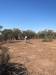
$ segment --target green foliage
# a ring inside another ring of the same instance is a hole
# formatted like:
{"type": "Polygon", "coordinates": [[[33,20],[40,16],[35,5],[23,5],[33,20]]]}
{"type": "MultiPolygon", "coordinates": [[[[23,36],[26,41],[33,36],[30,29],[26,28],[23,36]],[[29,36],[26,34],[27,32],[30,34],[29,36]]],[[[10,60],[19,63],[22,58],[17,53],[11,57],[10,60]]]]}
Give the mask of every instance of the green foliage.
{"type": "Polygon", "coordinates": [[[27,36],[30,38],[36,38],[36,33],[35,32],[30,30],[25,30],[27,31],[23,31],[23,35],[24,37],[27,36]]]}
{"type": "Polygon", "coordinates": [[[14,30],[10,29],[4,29],[2,32],[2,36],[0,38],[3,38],[5,40],[10,40],[14,39],[19,40],[20,39],[24,39],[25,36],[29,37],[31,39],[35,38],[42,39],[44,40],[42,41],[51,41],[56,38],[56,33],[51,30],[46,30],[36,33],[35,32],[30,30],[22,31],[18,29],[12,29],[14,30]]]}
{"type": "Polygon", "coordinates": [[[9,40],[13,38],[13,31],[10,29],[6,29],[2,31],[3,38],[4,40],[8,40],[9,38],[9,40]]]}
{"type": "Polygon", "coordinates": [[[50,38],[46,38],[41,41],[46,42],[50,42],[54,40],[50,38]]]}
{"type": "Polygon", "coordinates": [[[3,38],[6,42],[6,40],[10,40],[14,39],[18,40],[18,39],[21,35],[21,31],[19,29],[15,29],[11,30],[12,29],[4,29],[2,32],[3,38]]]}
{"type": "Polygon", "coordinates": [[[22,34],[21,30],[17,29],[13,29],[13,36],[16,40],[20,39],[20,38],[22,34]]]}
{"type": "Polygon", "coordinates": [[[25,38],[25,36],[26,36],[31,39],[35,39],[35,38],[39,39],[43,39],[43,41],[53,41],[51,40],[56,39],[56,32],[54,32],[51,30],[47,30],[41,31],[37,33],[33,32],[35,31],[29,30],[22,31],[19,29],[7,29],[1,30],[2,28],[2,26],[0,26],[0,41],[6,40],[4,41],[11,40],[15,40],[13,39],[18,40],[20,40],[21,38],[21,40],[25,38]]]}
{"type": "Polygon", "coordinates": [[[41,32],[37,34],[39,34],[39,38],[40,38],[44,39],[42,41],[46,42],[51,41],[54,39],[54,32],[51,30],[46,30],[48,31],[44,30],[46,31],[41,31],[41,32]]]}

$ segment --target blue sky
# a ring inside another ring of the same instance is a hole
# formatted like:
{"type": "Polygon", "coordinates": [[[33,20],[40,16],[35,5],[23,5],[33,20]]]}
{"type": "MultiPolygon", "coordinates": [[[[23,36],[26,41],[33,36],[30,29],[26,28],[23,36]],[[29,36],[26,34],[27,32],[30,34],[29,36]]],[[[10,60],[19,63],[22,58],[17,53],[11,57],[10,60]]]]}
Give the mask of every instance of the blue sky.
{"type": "Polygon", "coordinates": [[[1,25],[5,28],[19,28],[23,30],[31,29],[32,30],[37,31],[35,32],[45,29],[49,29],[56,30],[56,0],[0,0],[0,25],[1,25]]]}

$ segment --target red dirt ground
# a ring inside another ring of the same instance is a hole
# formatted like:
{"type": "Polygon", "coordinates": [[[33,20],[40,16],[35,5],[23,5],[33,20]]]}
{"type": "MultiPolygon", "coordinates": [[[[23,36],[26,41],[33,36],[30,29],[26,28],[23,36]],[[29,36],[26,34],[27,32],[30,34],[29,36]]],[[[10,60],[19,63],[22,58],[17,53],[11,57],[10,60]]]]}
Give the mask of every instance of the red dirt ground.
{"type": "Polygon", "coordinates": [[[26,66],[30,72],[30,75],[56,75],[56,40],[55,40],[52,42],[43,42],[40,40],[34,39],[36,40],[31,40],[31,44],[27,43],[25,43],[25,41],[18,42],[12,43],[7,43],[3,45],[7,47],[8,47],[10,52],[11,59],[10,62],[18,63],[22,63],[26,65],[26,66]]]}

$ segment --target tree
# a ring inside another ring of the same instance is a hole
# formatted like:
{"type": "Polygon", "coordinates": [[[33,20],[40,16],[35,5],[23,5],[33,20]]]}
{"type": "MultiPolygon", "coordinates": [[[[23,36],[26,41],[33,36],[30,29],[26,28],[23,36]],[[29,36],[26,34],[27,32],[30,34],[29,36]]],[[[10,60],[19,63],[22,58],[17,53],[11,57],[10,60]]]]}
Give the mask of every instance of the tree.
{"type": "Polygon", "coordinates": [[[25,30],[27,31],[23,31],[23,37],[27,36],[28,37],[32,39],[32,38],[36,38],[36,33],[35,32],[30,30],[25,30]]]}
{"type": "Polygon", "coordinates": [[[13,29],[13,35],[16,40],[20,39],[21,35],[22,35],[21,30],[17,29],[13,29]]]}
{"type": "Polygon", "coordinates": [[[4,27],[0,25],[0,30],[4,27]]]}
{"type": "Polygon", "coordinates": [[[0,43],[3,39],[2,36],[2,30],[1,29],[4,27],[0,26],[0,43]]]}
{"type": "Polygon", "coordinates": [[[13,37],[13,31],[10,29],[5,29],[2,31],[3,39],[6,40],[11,40],[13,37]]]}
{"type": "Polygon", "coordinates": [[[43,30],[45,31],[41,31],[39,35],[39,37],[43,39],[43,41],[52,41],[54,36],[53,37],[54,33],[52,30],[43,30]]]}
{"type": "Polygon", "coordinates": [[[37,34],[39,39],[40,37],[42,39],[47,37],[47,31],[45,29],[44,31],[39,31],[37,34]]]}

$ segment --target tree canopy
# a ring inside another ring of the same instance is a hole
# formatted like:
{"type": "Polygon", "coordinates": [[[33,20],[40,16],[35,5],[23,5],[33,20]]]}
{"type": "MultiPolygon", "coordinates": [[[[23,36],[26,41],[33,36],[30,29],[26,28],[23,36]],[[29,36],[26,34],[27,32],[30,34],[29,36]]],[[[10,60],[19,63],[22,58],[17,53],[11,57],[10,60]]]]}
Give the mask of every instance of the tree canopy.
{"type": "Polygon", "coordinates": [[[26,36],[31,39],[37,39],[35,38],[42,39],[46,39],[44,40],[48,39],[49,40],[56,39],[56,32],[55,32],[51,30],[46,30],[40,31],[37,33],[31,30],[27,30],[23,31],[19,29],[16,28],[12,29],[5,29],[1,30],[2,28],[4,27],[0,26],[0,31],[1,33],[0,37],[0,41],[5,40],[5,41],[10,40],[21,40],[25,38],[25,36],[26,36]]]}

